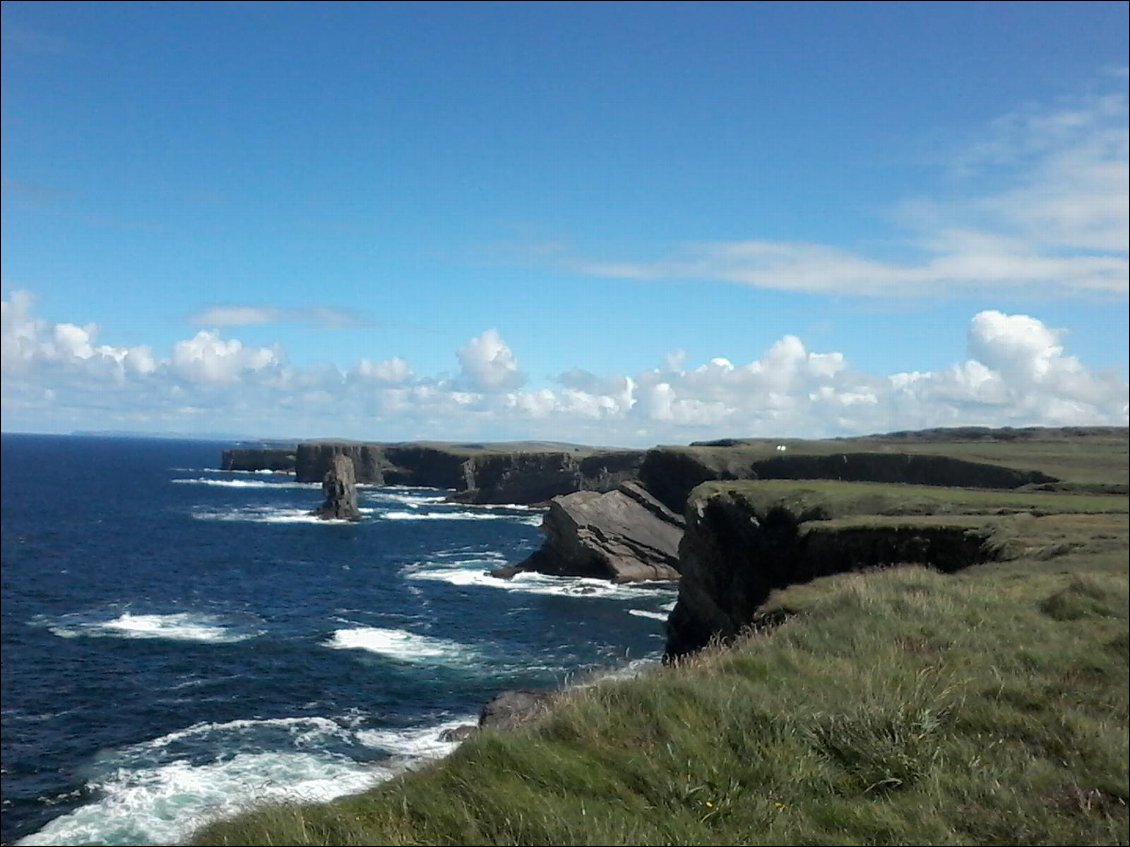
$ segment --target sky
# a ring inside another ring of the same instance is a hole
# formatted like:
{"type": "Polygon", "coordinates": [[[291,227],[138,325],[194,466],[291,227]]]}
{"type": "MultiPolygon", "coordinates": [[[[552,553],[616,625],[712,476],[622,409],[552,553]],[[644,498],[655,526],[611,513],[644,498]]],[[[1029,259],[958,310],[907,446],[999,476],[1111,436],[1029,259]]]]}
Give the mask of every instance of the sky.
{"type": "Polygon", "coordinates": [[[2,6],[2,428],[4,432],[116,431],[247,438],[488,441],[524,439],[635,447],[726,437],[836,437],[935,427],[1128,425],[1128,3],[1066,3],[664,3],[4,2],[2,6]]]}

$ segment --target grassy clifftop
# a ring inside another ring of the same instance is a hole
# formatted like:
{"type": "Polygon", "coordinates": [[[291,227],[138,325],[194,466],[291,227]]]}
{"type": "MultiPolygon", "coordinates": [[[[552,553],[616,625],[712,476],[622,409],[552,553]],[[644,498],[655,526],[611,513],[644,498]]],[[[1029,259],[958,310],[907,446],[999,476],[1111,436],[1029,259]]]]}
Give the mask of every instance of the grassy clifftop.
{"type": "Polygon", "coordinates": [[[199,833],[197,844],[1125,844],[1127,840],[1127,579],[1125,553],[980,568],[953,578],[917,567],[838,576],[779,592],[767,603],[766,616],[785,623],[752,632],[732,649],[708,651],[663,672],[564,693],[544,722],[510,733],[485,732],[467,741],[448,760],[360,795],[322,806],[267,808],[199,833]]]}
{"type": "Polygon", "coordinates": [[[326,804],[263,807],[198,832],[197,844],[1125,844],[1130,842],[1128,759],[1130,755],[1130,613],[1130,500],[1115,488],[1126,480],[1126,435],[1111,439],[1011,440],[996,445],[970,442],[968,459],[1042,471],[1081,486],[1069,491],[959,489],[844,482],[712,482],[695,492],[751,504],[758,498],[824,511],[803,530],[812,534],[936,524],[987,532],[1000,558],[948,575],[916,565],[842,573],[772,590],[731,646],[713,646],[630,680],[608,680],[560,692],[543,719],[508,732],[480,730],[446,759],[357,795],[326,804]]]}

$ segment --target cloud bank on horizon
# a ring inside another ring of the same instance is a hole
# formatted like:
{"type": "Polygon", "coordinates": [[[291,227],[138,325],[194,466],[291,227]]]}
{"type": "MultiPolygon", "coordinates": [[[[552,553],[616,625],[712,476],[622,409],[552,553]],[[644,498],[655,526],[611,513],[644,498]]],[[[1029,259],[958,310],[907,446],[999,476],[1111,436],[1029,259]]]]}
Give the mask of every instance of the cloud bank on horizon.
{"type": "MultiPolygon", "coordinates": [[[[118,89],[88,74],[111,116],[84,136],[68,123],[94,113],[64,72],[38,107],[16,84],[83,54],[73,42],[104,21],[109,44],[124,21],[137,28],[135,46],[168,35],[161,13],[116,4],[60,37],[50,3],[5,9],[4,271],[1,328],[3,431],[122,430],[293,438],[548,440],[629,446],[742,436],[821,437],[952,426],[1128,426],[1127,308],[1130,297],[1130,139],[1125,66],[1112,68],[1078,37],[1080,59],[1068,61],[1064,19],[1126,17],[1115,3],[984,7],[1000,33],[941,3],[887,11],[887,24],[938,49],[921,63],[964,55],[970,68],[953,65],[953,101],[941,86],[920,103],[913,85],[938,85],[939,74],[904,64],[911,100],[897,98],[898,76],[878,86],[870,54],[901,57],[891,40],[867,44],[884,12],[868,7],[758,4],[633,12],[600,4],[428,15],[414,7],[333,5],[323,20],[298,5],[276,11],[278,34],[319,54],[323,84],[344,86],[330,104],[316,86],[279,106],[272,74],[221,74],[167,113],[166,89],[146,90],[146,67],[162,82],[180,66],[156,49],[124,54],[118,89]],[[820,69],[801,48],[766,65],[744,40],[789,30],[821,25],[860,66],[805,80],[803,109],[767,82],[739,109],[745,90],[723,67],[780,82],[820,69]],[[342,71],[335,37],[370,38],[360,20],[393,33],[432,25],[432,64],[392,38],[342,71]],[[826,116],[837,104],[819,91],[856,75],[862,114],[907,115],[907,125],[871,132],[852,110],[826,116]],[[978,100],[981,73],[1024,80],[1025,67],[1045,80],[1016,101],[978,100]],[[1010,46],[1017,25],[1067,52],[1035,59],[1010,46]],[[511,44],[506,32],[542,46],[512,53],[461,53],[465,45],[511,44]],[[617,33],[651,32],[656,54],[621,52],[617,33]],[[178,125],[206,166],[175,162],[178,125]],[[84,164],[65,189],[49,183],[68,156],[84,164]],[[969,26],[1001,50],[967,51],[969,26]],[[430,69],[449,55],[464,61],[462,76],[430,69]],[[464,101],[490,117],[472,120],[455,105],[464,101]],[[1054,60],[1075,74],[1060,85],[1054,60]],[[9,21],[23,13],[45,30],[9,21]],[[858,30],[836,32],[840,16],[858,30]]],[[[240,8],[215,50],[237,65],[284,50],[260,39],[261,19],[240,8]]],[[[203,3],[177,24],[211,39],[215,21],[203,3]]],[[[1124,63],[1125,26],[1105,45],[1124,63]]]]}
{"type": "Polygon", "coordinates": [[[348,368],[303,369],[289,364],[280,348],[252,347],[203,329],[160,358],[148,347],[127,348],[98,343],[98,327],[48,323],[34,316],[34,298],[22,290],[1,303],[5,409],[50,410],[62,430],[83,427],[207,432],[218,424],[264,437],[348,437],[380,440],[533,438],[626,446],[673,443],[725,435],[816,437],[962,425],[1013,426],[1127,425],[1127,383],[1115,374],[1094,373],[1065,351],[1059,331],[1030,316],[985,310],[971,317],[966,334],[967,358],[941,371],[873,374],[855,370],[840,352],[813,352],[794,334],[781,337],[752,362],[734,363],[721,356],[693,366],[677,351],[652,369],[633,374],[595,374],[576,369],[561,373],[553,386],[525,389],[518,358],[495,328],[488,328],[454,352],[461,371],[448,379],[416,376],[405,359],[361,360],[348,368]]]}

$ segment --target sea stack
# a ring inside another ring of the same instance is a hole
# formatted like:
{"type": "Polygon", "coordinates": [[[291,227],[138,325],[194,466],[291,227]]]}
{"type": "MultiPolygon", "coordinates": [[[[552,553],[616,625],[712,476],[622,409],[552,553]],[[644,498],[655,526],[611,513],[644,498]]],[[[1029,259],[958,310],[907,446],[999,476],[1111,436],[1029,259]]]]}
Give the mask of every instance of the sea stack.
{"type": "Polygon", "coordinates": [[[362,518],[357,503],[356,478],[353,460],[347,455],[338,454],[333,456],[330,466],[323,478],[322,486],[325,502],[312,513],[323,520],[342,520],[357,521],[362,518]]]}

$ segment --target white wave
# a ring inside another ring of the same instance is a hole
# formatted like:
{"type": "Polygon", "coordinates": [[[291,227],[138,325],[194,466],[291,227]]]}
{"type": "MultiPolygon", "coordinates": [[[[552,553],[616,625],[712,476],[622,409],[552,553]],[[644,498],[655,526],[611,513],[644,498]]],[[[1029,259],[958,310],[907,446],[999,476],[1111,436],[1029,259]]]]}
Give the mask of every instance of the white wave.
{"type": "Polygon", "coordinates": [[[405,729],[367,730],[358,731],[356,735],[359,742],[367,746],[385,751],[397,756],[415,760],[440,758],[451,752],[460,742],[443,739],[443,732],[467,725],[477,725],[478,715],[468,715],[463,718],[428,727],[414,727],[405,729]]]}
{"type": "Polygon", "coordinates": [[[320,483],[307,483],[290,480],[279,482],[254,479],[215,479],[199,477],[197,478],[181,478],[169,480],[172,484],[193,485],[201,485],[215,487],[246,489],[277,490],[300,489],[320,489],[320,483]]]}
{"type": "Polygon", "coordinates": [[[388,769],[355,762],[345,757],[303,752],[243,753],[202,766],[183,761],[136,769],[119,768],[105,778],[88,784],[101,798],[51,821],[37,832],[16,842],[25,845],[94,844],[185,844],[196,828],[214,819],[232,816],[254,805],[280,801],[323,802],[349,794],[360,793],[393,775],[388,769]]]}
{"type": "Polygon", "coordinates": [[[482,586],[516,592],[533,594],[638,600],[643,592],[653,593],[657,588],[640,584],[619,584],[603,579],[546,575],[533,572],[520,573],[509,579],[494,577],[485,569],[454,565],[422,565],[417,564],[404,569],[406,579],[439,581],[462,587],[471,586],[482,586]]]}
{"type": "Polygon", "coordinates": [[[290,718],[255,719],[241,719],[220,723],[201,722],[138,745],[133,750],[138,751],[148,749],[161,750],[186,741],[200,742],[219,737],[229,744],[233,739],[248,736],[261,737],[266,734],[285,734],[287,742],[299,748],[310,747],[321,748],[332,740],[349,741],[352,735],[339,721],[323,717],[294,717],[290,718]]]}
{"type": "Polygon", "coordinates": [[[110,620],[84,620],[68,619],[49,628],[52,633],[60,637],[69,638],[82,636],[93,637],[115,637],[149,639],[160,639],[214,643],[234,643],[261,635],[262,631],[248,632],[234,631],[228,624],[216,616],[189,612],[169,614],[134,614],[126,612],[110,620]]]}
{"type": "MultiPolygon", "coordinates": [[[[500,551],[459,549],[447,551],[438,551],[430,556],[435,560],[445,560],[445,564],[453,567],[479,565],[494,567],[500,567],[505,565],[511,560],[508,556],[500,551]]],[[[416,567],[428,567],[432,562],[416,562],[416,567]]]]}
{"type": "Polygon", "coordinates": [[[475,655],[472,649],[458,642],[415,634],[404,630],[369,627],[336,630],[325,645],[335,649],[359,649],[379,654],[402,661],[414,663],[445,663],[463,662],[475,655]]]}
{"type": "Polygon", "coordinates": [[[633,616],[649,618],[661,621],[666,622],[668,618],[668,612],[654,611],[638,609],[629,609],[628,613],[633,616]]]}
{"type": "Polygon", "coordinates": [[[423,512],[387,511],[378,513],[378,517],[387,520],[505,520],[540,527],[542,519],[540,514],[528,515],[515,515],[486,511],[482,512],[468,511],[433,511],[423,512]]]}
{"type": "Polygon", "coordinates": [[[244,474],[267,475],[294,476],[294,471],[264,469],[250,470],[234,469],[204,468],[173,467],[168,470],[179,473],[234,474],[244,474]]]}
{"type": "MultiPolygon", "coordinates": [[[[310,509],[283,508],[277,507],[255,506],[219,510],[213,509],[195,509],[192,513],[193,518],[199,520],[283,524],[299,523],[321,525],[350,525],[354,522],[343,520],[325,520],[312,514],[313,504],[310,509]]],[[[361,509],[362,514],[372,511],[361,509]]]]}
{"type": "Polygon", "coordinates": [[[546,508],[536,507],[526,504],[474,504],[474,508],[490,510],[495,509],[501,509],[530,512],[535,511],[539,513],[547,512],[546,508]]]}
{"type": "Polygon", "coordinates": [[[390,491],[386,489],[377,489],[379,499],[386,500],[407,505],[414,508],[418,506],[445,502],[447,499],[447,495],[432,495],[414,494],[397,491],[390,491]]]}

